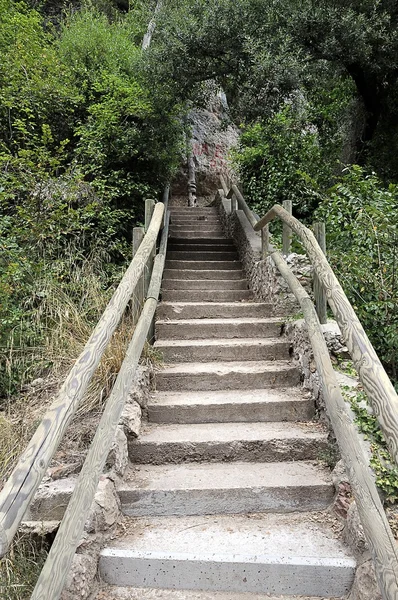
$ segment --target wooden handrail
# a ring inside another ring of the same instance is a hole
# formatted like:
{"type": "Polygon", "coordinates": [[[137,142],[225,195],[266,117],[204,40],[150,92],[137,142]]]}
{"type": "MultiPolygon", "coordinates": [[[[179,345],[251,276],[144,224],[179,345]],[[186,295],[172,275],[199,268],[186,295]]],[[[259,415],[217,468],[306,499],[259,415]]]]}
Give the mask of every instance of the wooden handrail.
{"type": "Polygon", "coordinates": [[[324,287],[329,305],[342,332],[344,341],[347,346],[361,382],[368,396],[385,437],[394,461],[398,466],[398,396],[367,335],[344,291],[317,242],[312,232],[299,221],[280,206],[276,204],[265,216],[258,221],[254,228],[257,232],[272,220],[277,217],[287,224],[300,238],[314,267],[319,280],[324,287]]]}
{"type": "Polygon", "coordinates": [[[398,600],[398,549],[377,490],[374,476],[369,466],[369,462],[345,401],[340,390],[314,304],[279,252],[269,246],[269,253],[278,269],[298,301],[306,321],[307,329],[324,395],[326,408],[347,470],[363,527],[375,562],[377,578],[385,600],[398,600]]]}
{"type": "Polygon", "coordinates": [[[30,600],[58,600],[61,594],[77,547],[83,533],[85,523],[115,434],[126,399],[133,383],[136,370],[157,306],[165,260],[168,234],[169,212],[167,212],[159,252],[156,257],[146,301],[112,391],[108,399],[101,419],[59,529],[30,600]]]}
{"type": "Polygon", "coordinates": [[[155,208],[150,226],[137,252],[82,352],[69,373],[56,398],[48,410],[0,494],[0,558],[6,553],[42,479],[53,455],[57,449],[67,427],[76,411],[102,356],[143,273],[147,262],[155,246],[162,223],[164,207],[160,202],[155,208]]]}
{"type": "MultiPolygon", "coordinates": [[[[398,548],[389,524],[376,486],[374,474],[369,465],[369,461],[347,405],[342,395],[334,371],[315,307],[311,299],[291,270],[281,254],[268,243],[267,254],[272,256],[274,263],[298,301],[304,316],[324,396],[326,408],[347,470],[363,528],[371,551],[377,577],[383,600],[398,600],[398,548]]],[[[372,400],[376,389],[375,414],[378,406],[377,416],[381,426],[392,412],[394,419],[385,429],[389,434],[397,421],[396,400],[395,391],[360,323],[316,240],[311,231],[280,206],[277,205],[253,226],[255,230],[267,231],[269,222],[278,215],[293,231],[299,235],[313,263],[320,281],[325,287],[329,302],[342,331],[351,354],[365,388],[372,400]],[[386,389],[379,390],[388,380],[386,389]],[[372,371],[372,365],[376,370],[375,375],[372,371]],[[378,374],[384,375],[378,380],[378,374]],[[387,415],[382,413],[387,409],[387,415]]],[[[396,446],[396,435],[393,431],[391,436],[386,436],[392,451],[396,446]]]]}

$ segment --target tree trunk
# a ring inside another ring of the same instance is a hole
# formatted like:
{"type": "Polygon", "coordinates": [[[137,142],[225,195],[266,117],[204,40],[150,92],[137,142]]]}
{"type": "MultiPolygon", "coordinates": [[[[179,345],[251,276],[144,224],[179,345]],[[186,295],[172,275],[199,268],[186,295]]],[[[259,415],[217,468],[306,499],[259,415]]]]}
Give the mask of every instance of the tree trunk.
{"type": "Polygon", "coordinates": [[[382,89],[379,82],[365,73],[362,67],[356,63],[352,63],[345,66],[348,72],[352,78],[356,86],[358,94],[363,104],[365,112],[364,128],[361,137],[357,143],[357,154],[358,162],[363,162],[366,158],[366,147],[373,139],[379,123],[383,108],[383,104],[385,93],[382,89]]]}
{"type": "Polygon", "coordinates": [[[153,33],[155,29],[156,25],[156,16],[162,7],[163,3],[163,0],[158,0],[154,13],[154,15],[149,24],[148,27],[146,34],[144,36],[142,44],[142,50],[145,50],[150,46],[153,33]]]}

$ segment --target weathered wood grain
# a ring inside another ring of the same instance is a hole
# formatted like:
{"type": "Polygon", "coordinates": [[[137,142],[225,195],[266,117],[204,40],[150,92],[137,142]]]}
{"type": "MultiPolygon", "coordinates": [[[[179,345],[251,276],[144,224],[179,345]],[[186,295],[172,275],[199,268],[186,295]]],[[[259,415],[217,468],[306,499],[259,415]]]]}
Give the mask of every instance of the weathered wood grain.
{"type": "MultiPolygon", "coordinates": [[[[313,278],[313,286],[316,311],[321,324],[327,323],[327,302],[326,293],[321,282],[320,283],[318,275],[314,271],[313,278]]],[[[326,257],[326,243],[325,222],[313,223],[313,231],[320,248],[326,257]]]]}
{"type": "Polygon", "coordinates": [[[188,207],[197,207],[197,196],[196,175],[196,171],[194,158],[193,147],[193,142],[191,139],[188,144],[187,151],[188,175],[188,207]]]}
{"type": "MultiPolygon", "coordinates": [[[[144,299],[146,296],[149,285],[151,277],[152,270],[154,257],[156,253],[156,244],[152,250],[148,258],[144,273],[144,299]]],[[[155,200],[151,199],[145,199],[145,231],[147,231],[150,225],[153,213],[155,206],[155,200]]]]}
{"type": "Polygon", "coordinates": [[[164,209],[163,223],[162,228],[164,228],[166,224],[168,209],[170,194],[170,184],[167,184],[165,187],[162,198],[162,204],[163,202],[165,208],[164,209]]]}
{"type": "MultiPolygon", "coordinates": [[[[283,256],[287,256],[291,253],[292,237],[292,230],[284,221],[283,226],[282,238],[283,256]]],[[[283,204],[284,209],[292,216],[292,200],[285,200],[283,204]]]]}
{"type": "Polygon", "coordinates": [[[268,248],[270,241],[270,237],[269,226],[267,225],[261,230],[262,250],[262,259],[265,259],[268,255],[268,248]]]}
{"type": "Polygon", "coordinates": [[[57,600],[61,595],[75,552],[83,533],[84,528],[96,491],[120,418],[128,394],[133,383],[136,370],[157,306],[164,267],[167,244],[169,214],[168,212],[162,235],[159,253],[155,258],[153,271],[146,301],[113,389],[107,402],[100,422],[61,524],[30,600],[57,600]]]}
{"type": "Polygon", "coordinates": [[[254,227],[257,221],[247,203],[245,199],[237,186],[234,183],[231,188],[237,200],[239,209],[243,210],[250,224],[254,227]]]}
{"type": "MultiPolygon", "coordinates": [[[[134,309],[133,308],[134,322],[138,321],[138,317],[142,309],[144,298],[144,275],[142,275],[139,280],[135,289],[132,300],[134,309]]],[[[133,230],[133,259],[137,252],[145,235],[145,231],[143,227],[134,227],[133,230]]]]}
{"type": "Polygon", "coordinates": [[[275,205],[255,226],[255,230],[260,230],[275,217],[279,217],[283,221],[287,222],[291,228],[300,238],[305,248],[317,274],[326,292],[327,300],[341,329],[344,341],[348,348],[359,377],[372,405],[373,409],[382,429],[392,456],[396,464],[398,464],[398,396],[359,320],[334,273],[311,231],[297,220],[286,212],[281,206],[275,205]]]}
{"type": "Polygon", "coordinates": [[[140,247],[87,343],[68,375],[55,400],[50,407],[0,494],[0,557],[5,554],[32,499],[44,475],[49,463],[61,440],[70,421],[79,405],[94,372],[113,334],[142,274],[146,263],[156,241],[163,217],[164,207],[160,202],[155,208],[151,225],[140,247]]]}
{"type": "Polygon", "coordinates": [[[219,177],[222,188],[224,192],[225,197],[227,197],[229,192],[229,188],[223,175],[221,174],[220,173],[219,177]]]}
{"type": "Polygon", "coordinates": [[[398,548],[384,511],[375,483],[374,476],[369,465],[369,460],[364,450],[347,404],[342,395],[333,368],[314,305],[306,292],[288,266],[280,253],[270,246],[270,253],[274,262],[300,304],[305,319],[324,396],[327,411],[345,464],[359,512],[362,525],[371,551],[380,588],[384,600],[398,600],[398,548]]]}

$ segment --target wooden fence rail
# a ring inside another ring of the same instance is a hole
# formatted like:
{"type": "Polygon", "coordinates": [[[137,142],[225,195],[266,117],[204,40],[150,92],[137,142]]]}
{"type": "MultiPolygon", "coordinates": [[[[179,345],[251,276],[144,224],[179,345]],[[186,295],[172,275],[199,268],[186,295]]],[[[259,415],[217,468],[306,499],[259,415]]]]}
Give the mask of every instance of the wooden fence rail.
{"type": "Polygon", "coordinates": [[[253,227],[256,231],[260,230],[272,220],[277,217],[290,226],[293,231],[299,236],[307,252],[319,280],[325,291],[329,305],[341,329],[344,341],[347,346],[361,382],[368,396],[386,439],[389,448],[394,461],[398,466],[398,396],[353,308],[350,303],[312,232],[299,221],[280,206],[276,205],[253,227]]]}
{"type": "Polygon", "coordinates": [[[55,400],[47,411],[43,419],[0,494],[0,558],[6,553],[44,475],[51,459],[59,444],[88,387],[90,381],[129,301],[133,294],[156,244],[157,238],[163,221],[164,205],[160,203],[155,207],[150,226],[139,248],[125,274],[83,350],[68,375],[55,400]]]}
{"type": "Polygon", "coordinates": [[[101,419],[59,529],[30,600],[58,600],[61,594],[70,569],[74,554],[83,533],[85,523],[115,434],[126,399],[133,383],[136,370],[157,306],[165,260],[168,231],[168,219],[166,219],[159,252],[156,258],[146,300],[124,360],[105,408],[101,419]]]}
{"type": "MultiPolygon", "coordinates": [[[[273,261],[301,306],[313,351],[327,409],[349,477],[363,527],[372,555],[383,600],[398,600],[398,548],[389,524],[376,486],[375,479],[348,406],[341,393],[313,302],[292,272],[281,254],[268,244],[267,254],[272,256],[273,261]]],[[[323,287],[366,391],[375,408],[375,412],[388,441],[393,457],[397,462],[398,418],[398,399],[394,389],[360,323],[312,232],[280,206],[276,205],[254,225],[254,230],[263,232],[263,256],[265,252],[264,244],[268,242],[267,228],[271,220],[278,217],[300,237],[314,266],[319,282],[323,287]]]]}

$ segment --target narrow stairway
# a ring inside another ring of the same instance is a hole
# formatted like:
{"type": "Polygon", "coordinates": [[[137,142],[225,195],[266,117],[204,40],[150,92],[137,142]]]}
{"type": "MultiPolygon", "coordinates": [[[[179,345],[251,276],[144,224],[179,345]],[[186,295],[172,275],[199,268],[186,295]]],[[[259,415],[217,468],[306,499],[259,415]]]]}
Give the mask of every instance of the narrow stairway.
{"type": "Polygon", "coordinates": [[[328,447],[326,431],[313,419],[314,403],[302,395],[298,370],[289,361],[289,345],[280,337],[281,321],[271,315],[270,305],[253,302],[233,241],[224,238],[215,208],[173,208],[171,215],[171,234],[163,283],[162,303],[158,306],[155,347],[163,354],[165,366],[156,374],[156,388],[148,408],[148,421],[139,440],[129,441],[130,472],[119,492],[125,517],[119,538],[101,552],[100,575],[109,586],[110,597],[139,600],[158,598],[193,600],[261,600],[274,595],[341,598],[350,590],[356,565],[337,535],[335,521],[328,508],[334,496],[330,473],[317,462],[328,447]]]}

